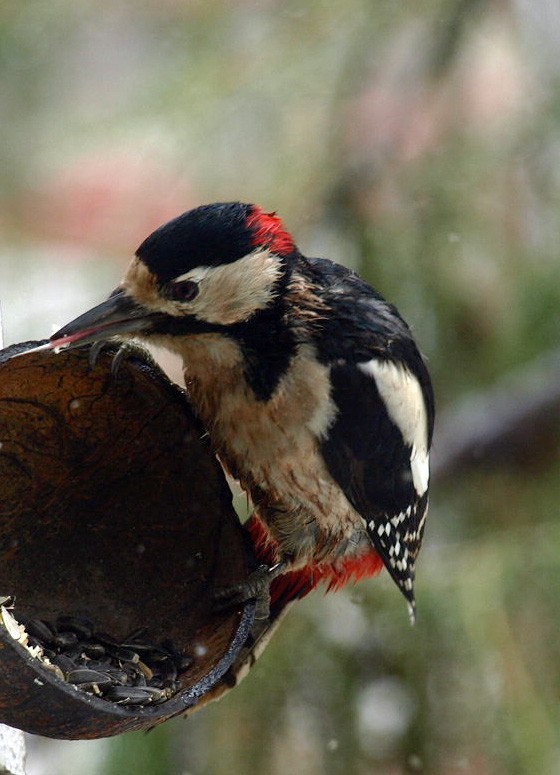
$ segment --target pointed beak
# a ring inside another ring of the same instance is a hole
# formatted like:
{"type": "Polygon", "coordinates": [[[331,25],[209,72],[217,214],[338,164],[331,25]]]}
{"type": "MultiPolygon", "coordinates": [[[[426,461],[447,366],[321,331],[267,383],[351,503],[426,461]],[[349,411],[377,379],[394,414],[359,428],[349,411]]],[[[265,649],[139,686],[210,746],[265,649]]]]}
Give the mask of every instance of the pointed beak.
{"type": "Polygon", "coordinates": [[[77,318],[52,335],[47,349],[68,348],[106,339],[116,335],[135,333],[150,330],[155,314],[139,305],[122,288],[117,288],[108,299],[77,318]]]}

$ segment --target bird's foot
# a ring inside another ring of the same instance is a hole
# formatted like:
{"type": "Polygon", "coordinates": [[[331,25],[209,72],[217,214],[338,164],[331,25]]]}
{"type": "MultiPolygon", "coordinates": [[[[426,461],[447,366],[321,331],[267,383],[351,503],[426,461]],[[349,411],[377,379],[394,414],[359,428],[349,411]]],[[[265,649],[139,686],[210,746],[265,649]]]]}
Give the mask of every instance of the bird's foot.
{"type": "Polygon", "coordinates": [[[278,576],[285,572],[287,564],[284,560],[271,566],[267,565],[261,565],[249,575],[245,581],[216,591],[214,595],[214,607],[216,611],[223,611],[254,599],[256,602],[255,619],[268,619],[270,612],[270,583],[278,576]]]}
{"type": "MultiPolygon", "coordinates": [[[[123,361],[139,353],[139,347],[133,343],[127,342],[121,342],[113,355],[111,365],[111,376],[116,377],[123,361]]],[[[110,347],[114,348],[115,344],[107,340],[100,340],[95,342],[90,346],[88,356],[88,363],[90,370],[94,369],[101,353],[105,348],[110,347]]]]}

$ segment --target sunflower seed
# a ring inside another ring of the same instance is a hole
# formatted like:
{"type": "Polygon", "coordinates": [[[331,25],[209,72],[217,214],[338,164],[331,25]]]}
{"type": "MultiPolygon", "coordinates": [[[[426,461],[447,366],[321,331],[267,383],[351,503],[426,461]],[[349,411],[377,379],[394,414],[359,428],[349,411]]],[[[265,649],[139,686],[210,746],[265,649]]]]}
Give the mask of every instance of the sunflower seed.
{"type": "Polygon", "coordinates": [[[72,649],[72,647],[76,646],[78,642],[78,637],[76,633],[71,631],[65,632],[60,632],[52,637],[52,644],[62,650],[65,651],[72,649]]]}
{"type": "Polygon", "coordinates": [[[60,654],[58,655],[54,655],[49,658],[52,663],[60,668],[63,672],[65,674],[73,670],[76,666],[74,661],[64,654],[60,654]]]}
{"type": "Polygon", "coordinates": [[[162,699],[163,691],[150,687],[115,686],[106,692],[105,697],[118,704],[127,705],[142,705],[151,703],[157,699],[162,699]]]}
{"type": "Polygon", "coordinates": [[[34,638],[44,644],[48,644],[52,643],[54,635],[53,631],[46,622],[38,619],[29,619],[24,625],[26,630],[30,637],[34,638]]]}
{"type": "Polygon", "coordinates": [[[90,642],[92,643],[85,643],[81,644],[82,653],[87,657],[91,659],[99,659],[105,656],[106,650],[104,646],[100,643],[90,642]]]}
{"type": "Polygon", "coordinates": [[[88,618],[74,616],[60,615],[57,619],[57,630],[61,632],[74,632],[81,640],[87,640],[91,638],[93,634],[93,624],[88,618]]]}
{"type": "Polygon", "coordinates": [[[39,619],[27,619],[22,616],[22,624],[0,603],[0,620],[11,633],[13,638],[28,646],[28,650],[61,680],[66,680],[77,688],[121,705],[142,705],[163,702],[182,688],[177,676],[183,668],[191,663],[192,659],[176,649],[173,643],[167,640],[162,643],[152,643],[141,639],[147,628],[139,628],[121,641],[106,633],[96,631],[92,622],[84,617],[67,615],[58,616],[56,624],[39,619]]]}
{"type": "Polygon", "coordinates": [[[108,666],[106,669],[106,673],[111,677],[113,683],[124,685],[128,681],[128,676],[127,672],[121,669],[108,666]]]}
{"type": "Polygon", "coordinates": [[[140,659],[139,653],[127,648],[117,647],[118,648],[110,649],[111,655],[120,661],[133,664],[137,664],[140,659]]]}
{"type": "Polygon", "coordinates": [[[66,673],[66,680],[70,683],[78,685],[90,685],[97,684],[98,686],[111,685],[112,683],[110,676],[95,670],[93,670],[86,668],[77,668],[66,673]]]}

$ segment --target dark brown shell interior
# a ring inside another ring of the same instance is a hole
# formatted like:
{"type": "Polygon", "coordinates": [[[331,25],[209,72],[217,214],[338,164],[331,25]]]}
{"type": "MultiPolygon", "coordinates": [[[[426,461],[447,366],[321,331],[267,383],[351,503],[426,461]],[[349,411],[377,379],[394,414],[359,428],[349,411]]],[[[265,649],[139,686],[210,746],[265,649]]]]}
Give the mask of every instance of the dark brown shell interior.
{"type": "Polygon", "coordinates": [[[213,687],[244,645],[251,625],[253,605],[216,614],[213,604],[214,590],[246,579],[251,560],[223,472],[213,455],[203,428],[194,416],[185,397],[141,352],[130,356],[112,373],[114,350],[104,349],[91,369],[86,348],[63,352],[41,351],[12,356],[36,343],[9,348],[0,353],[0,595],[15,595],[14,614],[54,621],[60,613],[87,616],[101,630],[120,640],[141,627],[152,642],[170,639],[178,650],[193,656],[192,665],[181,675],[181,692],[158,706],[127,708],[77,690],[47,671],[0,627],[0,721],[39,734],[68,738],[97,737],[149,726],[193,707],[213,687]]]}

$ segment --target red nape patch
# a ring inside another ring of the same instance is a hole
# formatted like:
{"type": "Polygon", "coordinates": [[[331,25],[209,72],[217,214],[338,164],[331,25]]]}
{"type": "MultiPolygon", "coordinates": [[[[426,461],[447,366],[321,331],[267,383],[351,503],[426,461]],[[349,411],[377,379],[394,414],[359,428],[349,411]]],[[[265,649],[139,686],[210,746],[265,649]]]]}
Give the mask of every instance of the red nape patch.
{"type": "Polygon", "coordinates": [[[291,254],[295,249],[295,245],[292,237],[285,229],[282,220],[274,213],[265,213],[261,207],[253,206],[252,210],[247,219],[247,226],[253,231],[253,243],[254,247],[263,246],[269,247],[276,254],[281,256],[291,254]]]}
{"type": "MultiPolygon", "coordinates": [[[[276,607],[280,610],[292,600],[304,597],[322,582],[326,584],[326,592],[340,590],[348,583],[378,575],[383,568],[383,562],[373,547],[370,551],[358,556],[343,558],[332,564],[328,563],[314,564],[298,570],[285,573],[273,580],[270,590],[272,610],[276,607]]],[[[253,516],[246,526],[254,545],[255,551],[260,562],[270,565],[277,561],[277,544],[269,538],[267,529],[257,517],[253,516]]]]}

